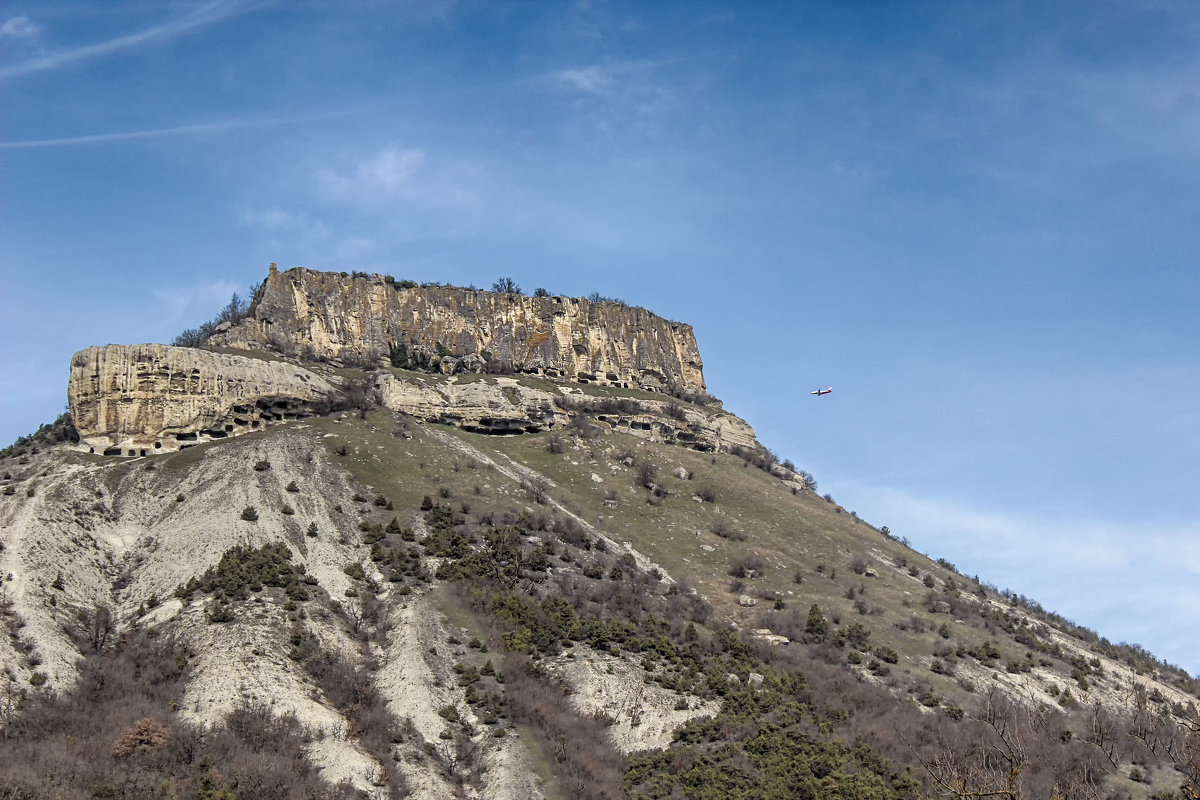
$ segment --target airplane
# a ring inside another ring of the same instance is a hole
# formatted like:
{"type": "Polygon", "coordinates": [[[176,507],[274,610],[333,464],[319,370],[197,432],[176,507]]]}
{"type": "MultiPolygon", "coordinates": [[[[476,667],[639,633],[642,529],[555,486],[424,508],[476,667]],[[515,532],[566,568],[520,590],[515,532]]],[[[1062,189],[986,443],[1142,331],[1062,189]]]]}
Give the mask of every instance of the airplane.
{"type": "Polygon", "coordinates": [[[832,387],[829,387],[825,389],[817,389],[809,393],[813,395],[821,396],[832,392],[832,387]]]}

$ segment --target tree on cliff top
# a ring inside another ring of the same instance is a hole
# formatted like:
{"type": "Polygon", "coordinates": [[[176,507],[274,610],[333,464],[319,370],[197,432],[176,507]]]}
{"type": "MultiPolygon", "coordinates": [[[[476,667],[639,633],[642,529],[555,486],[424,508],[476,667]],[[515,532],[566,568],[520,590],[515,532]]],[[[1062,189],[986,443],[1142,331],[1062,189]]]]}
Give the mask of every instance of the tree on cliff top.
{"type": "Polygon", "coordinates": [[[523,293],[520,287],[514,280],[509,277],[500,277],[492,286],[492,291],[498,293],[519,294],[523,293]]]}
{"type": "MultiPolygon", "coordinates": [[[[172,341],[173,346],[196,347],[202,344],[214,331],[219,324],[226,322],[235,325],[245,319],[249,312],[251,302],[244,299],[235,291],[228,304],[221,309],[217,316],[196,328],[186,329],[172,341]]],[[[256,297],[261,291],[262,285],[251,286],[252,296],[256,297]]]]}

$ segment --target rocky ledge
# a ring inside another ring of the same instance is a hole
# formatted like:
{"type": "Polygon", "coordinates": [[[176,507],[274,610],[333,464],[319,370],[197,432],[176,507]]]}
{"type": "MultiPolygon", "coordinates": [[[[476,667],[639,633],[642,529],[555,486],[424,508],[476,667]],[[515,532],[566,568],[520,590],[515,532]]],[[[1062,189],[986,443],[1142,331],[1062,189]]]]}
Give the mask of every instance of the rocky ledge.
{"type": "Polygon", "coordinates": [[[154,344],[92,346],[72,356],[67,400],[83,446],[96,453],[130,456],[172,451],[204,441],[224,438],[315,413],[334,393],[334,386],[316,374],[288,363],[154,344]]]}

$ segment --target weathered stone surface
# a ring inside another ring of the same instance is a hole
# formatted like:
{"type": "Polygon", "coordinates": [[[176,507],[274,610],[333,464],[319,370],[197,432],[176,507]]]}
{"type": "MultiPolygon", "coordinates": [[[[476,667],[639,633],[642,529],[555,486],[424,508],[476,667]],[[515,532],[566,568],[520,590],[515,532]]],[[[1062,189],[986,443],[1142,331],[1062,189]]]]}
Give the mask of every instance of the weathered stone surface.
{"type": "Polygon", "coordinates": [[[281,272],[273,266],[251,316],[230,330],[218,333],[210,340],[217,345],[281,351],[307,360],[326,359],[373,366],[387,363],[393,355],[401,366],[414,365],[450,373],[456,370],[481,371],[483,362],[509,365],[517,370],[583,382],[637,387],[657,391],[678,389],[701,392],[705,389],[700,355],[691,325],[669,321],[646,310],[609,302],[593,303],[585,299],[556,296],[540,298],[451,287],[404,287],[381,276],[348,276],[299,268],[281,272]]]}
{"type": "Polygon", "coordinates": [[[430,421],[454,425],[468,431],[500,434],[534,432],[563,427],[569,419],[567,413],[555,405],[555,394],[522,385],[512,378],[496,378],[494,383],[484,381],[435,383],[404,379],[383,371],[377,376],[375,387],[382,405],[392,410],[402,412],[430,421]]]}
{"type": "Polygon", "coordinates": [[[134,455],[172,451],[200,441],[231,436],[259,429],[275,422],[309,415],[312,405],[333,392],[333,388],[325,379],[294,365],[194,349],[154,344],[91,346],[72,357],[68,393],[70,409],[82,443],[94,451],[111,454],[134,455]]]}
{"type": "Polygon", "coordinates": [[[760,641],[773,645],[784,645],[790,643],[788,637],[782,635],[776,634],[768,628],[762,628],[752,630],[752,637],[760,641]]]}
{"type": "MultiPolygon", "coordinates": [[[[380,402],[384,407],[429,421],[454,425],[468,431],[500,434],[536,432],[562,428],[570,421],[570,413],[557,404],[565,395],[571,400],[579,400],[578,390],[565,386],[557,393],[524,385],[519,378],[498,376],[463,382],[402,377],[387,370],[376,375],[374,387],[380,402]]],[[[620,430],[655,442],[676,444],[708,452],[727,452],[739,447],[749,450],[761,449],[750,426],[741,419],[722,411],[704,410],[651,399],[642,399],[633,404],[638,411],[598,413],[593,420],[611,430],[620,430]]]]}

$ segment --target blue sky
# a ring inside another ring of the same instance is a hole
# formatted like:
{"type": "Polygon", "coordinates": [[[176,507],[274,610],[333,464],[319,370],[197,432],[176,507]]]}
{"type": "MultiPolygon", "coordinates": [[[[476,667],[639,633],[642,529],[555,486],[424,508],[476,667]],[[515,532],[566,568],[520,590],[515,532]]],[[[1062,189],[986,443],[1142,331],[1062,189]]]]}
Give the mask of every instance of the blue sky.
{"type": "Polygon", "coordinates": [[[69,355],[91,343],[168,341],[264,276],[269,262],[487,287],[501,274],[561,294],[610,294],[695,326],[711,391],[755,426],[763,443],[812,473],[840,503],[970,573],[1025,594],[1116,641],[1138,642],[1168,660],[1200,673],[1200,371],[1200,10],[1193,2],[527,3],[494,2],[8,2],[0,20],[0,439],[7,443],[63,410],[69,355]]]}

